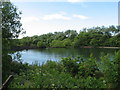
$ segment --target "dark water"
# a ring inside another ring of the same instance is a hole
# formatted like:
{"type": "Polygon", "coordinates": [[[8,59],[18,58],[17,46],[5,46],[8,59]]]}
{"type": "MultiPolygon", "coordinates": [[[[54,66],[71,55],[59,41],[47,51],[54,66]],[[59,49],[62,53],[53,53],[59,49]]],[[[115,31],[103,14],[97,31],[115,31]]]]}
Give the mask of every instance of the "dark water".
{"type": "Polygon", "coordinates": [[[47,48],[45,49],[31,49],[27,50],[19,51],[21,55],[21,60],[22,58],[23,62],[26,62],[30,64],[35,63],[35,61],[38,61],[38,63],[42,64],[42,62],[46,62],[47,60],[58,61],[63,57],[72,57],[83,56],[85,58],[89,58],[90,54],[92,53],[94,57],[98,60],[100,60],[101,53],[108,54],[110,54],[110,58],[111,58],[113,57],[115,52],[119,50],[117,49],[104,49],[96,48],[98,49],[94,48],[81,48],[77,49],[73,48],[47,48]]]}

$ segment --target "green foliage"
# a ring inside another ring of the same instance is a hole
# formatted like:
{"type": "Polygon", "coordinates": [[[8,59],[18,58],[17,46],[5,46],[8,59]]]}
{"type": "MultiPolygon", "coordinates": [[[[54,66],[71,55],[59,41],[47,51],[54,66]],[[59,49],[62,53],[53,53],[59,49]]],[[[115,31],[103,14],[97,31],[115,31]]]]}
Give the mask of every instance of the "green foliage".
{"type": "Polygon", "coordinates": [[[24,32],[21,26],[23,25],[20,23],[21,18],[20,16],[21,12],[19,11],[18,10],[12,3],[8,2],[3,2],[1,3],[2,11],[2,28],[1,26],[2,30],[2,67],[3,73],[2,71],[3,79],[2,78],[3,82],[10,73],[11,75],[12,63],[12,59],[10,55],[7,54],[10,53],[11,50],[10,50],[13,46],[15,43],[13,39],[19,38],[18,37],[20,33],[24,33],[24,32]]]}
{"type": "Polygon", "coordinates": [[[120,36],[118,35],[115,36],[109,39],[109,43],[112,47],[113,46],[119,47],[120,45],[120,36]]]}
{"type": "Polygon", "coordinates": [[[120,79],[119,64],[120,66],[120,51],[118,51],[115,55],[114,60],[110,61],[108,56],[110,55],[102,56],[101,59],[102,60],[99,64],[100,71],[101,70],[104,74],[104,78],[106,82],[106,83],[108,86],[106,87],[110,87],[108,88],[112,87],[116,88],[114,87],[119,87],[120,79]]]}
{"type": "Polygon", "coordinates": [[[72,40],[79,34],[74,30],[68,30],[64,32],[66,33],[65,34],[67,38],[72,40]]]}
{"type": "Polygon", "coordinates": [[[55,47],[64,47],[63,41],[57,40],[53,40],[51,44],[50,45],[50,46],[55,47]]]}
{"type": "Polygon", "coordinates": [[[96,63],[96,59],[95,59],[91,56],[87,61],[80,63],[79,68],[79,75],[82,77],[86,77],[91,76],[92,77],[96,77],[96,72],[99,71],[99,70],[96,63]]]}
{"type": "Polygon", "coordinates": [[[10,67],[11,69],[11,65],[10,65],[12,61],[12,59],[10,55],[5,55],[1,58],[5,60],[2,60],[2,74],[3,78],[2,76],[2,81],[6,81],[5,80],[8,76],[10,74],[11,70],[10,67]]]}
{"type": "Polygon", "coordinates": [[[118,28],[114,26],[105,27],[104,26],[100,27],[95,27],[86,29],[86,28],[81,31],[78,34],[77,31],[73,30],[68,30],[64,32],[54,32],[54,34],[52,33],[45,34],[38,36],[36,35],[32,37],[25,37],[19,40],[19,42],[18,46],[25,47],[23,46],[32,47],[30,46],[37,47],[42,47],[40,48],[45,47],[71,47],[69,46],[73,47],[90,46],[96,47],[101,46],[106,46],[119,47],[120,45],[120,30],[116,29],[118,28]]]}
{"type": "Polygon", "coordinates": [[[16,75],[13,81],[10,85],[9,87],[12,88],[51,88],[90,88],[119,88],[120,79],[119,70],[120,52],[119,50],[116,54],[116,55],[113,60],[108,59],[108,55],[102,55],[101,57],[101,61],[99,61],[97,62],[95,58],[94,59],[92,54],[91,53],[90,58],[86,59],[85,59],[82,57],[71,58],[71,57],[62,58],[61,61],[58,62],[54,61],[48,61],[40,66],[37,65],[39,64],[31,65],[30,64],[29,69],[24,72],[22,72],[18,75],[16,75]]]}
{"type": "Polygon", "coordinates": [[[46,44],[44,42],[40,42],[40,40],[37,44],[37,47],[42,47],[40,48],[46,47],[46,44]]]}
{"type": "Polygon", "coordinates": [[[78,71],[79,63],[79,61],[75,59],[69,58],[63,58],[61,61],[63,64],[67,72],[69,72],[71,75],[72,73],[74,77],[76,74],[78,74],[79,69],[78,71]]]}
{"type": "Polygon", "coordinates": [[[64,39],[63,41],[63,45],[64,47],[68,47],[71,46],[71,40],[69,39],[64,39]]]}
{"type": "Polygon", "coordinates": [[[21,31],[23,31],[23,28],[21,28],[22,24],[20,23],[20,19],[21,19],[19,15],[22,13],[19,11],[18,10],[14,5],[9,2],[3,2],[2,5],[2,42],[3,46],[2,44],[3,48],[3,52],[8,50],[10,48],[12,40],[10,39],[17,38],[18,37],[20,33],[25,33],[21,31]]]}

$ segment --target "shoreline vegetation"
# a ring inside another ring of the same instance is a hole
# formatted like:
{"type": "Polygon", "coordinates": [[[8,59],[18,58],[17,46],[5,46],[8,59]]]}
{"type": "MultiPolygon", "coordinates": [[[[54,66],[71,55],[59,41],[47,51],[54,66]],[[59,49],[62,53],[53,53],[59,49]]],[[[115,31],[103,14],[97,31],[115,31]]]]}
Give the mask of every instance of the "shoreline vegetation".
{"type": "MultiPolygon", "coordinates": [[[[19,51],[24,50],[33,49],[37,49],[50,48],[75,48],[73,47],[42,47],[44,48],[36,47],[22,47],[16,46],[14,47],[10,48],[12,49],[10,50],[17,51],[21,50],[19,51]]],[[[120,47],[107,47],[103,46],[101,47],[102,46],[98,47],[88,46],[82,46],[77,48],[99,48],[112,49],[120,49],[120,47]]]]}
{"type": "Polygon", "coordinates": [[[54,61],[48,61],[40,66],[39,63],[35,62],[34,64],[30,65],[26,64],[22,64],[19,66],[16,65],[18,64],[14,62],[13,68],[15,66],[16,66],[15,69],[17,70],[21,69],[21,71],[14,75],[14,79],[11,83],[9,87],[10,88],[41,88],[39,89],[49,88],[49,89],[53,88],[57,89],[58,88],[67,88],[65,89],[74,88],[114,88],[120,88],[119,83],[120,85],[120,83],[119,67],[120,61],[119,63],[120,57],[120,51],[119,51],[115,53],[115,56],[112,61],[109,59],[109,55],[102,55],[101,57],[101,61],[97,62],[95,58],[94,58],[91,53],[90,57],[87,60],[82,57],[77,57],[73,58],[69,57],[63,58],[58,62],[54,61]]]}
{"type": "Polygon", "coordinates": [[[96,47],[88,46],[84,46],[80,48],[107,48],[116,49],[120,49],[120,47],[110,47],[100,46],[96,47]]]}

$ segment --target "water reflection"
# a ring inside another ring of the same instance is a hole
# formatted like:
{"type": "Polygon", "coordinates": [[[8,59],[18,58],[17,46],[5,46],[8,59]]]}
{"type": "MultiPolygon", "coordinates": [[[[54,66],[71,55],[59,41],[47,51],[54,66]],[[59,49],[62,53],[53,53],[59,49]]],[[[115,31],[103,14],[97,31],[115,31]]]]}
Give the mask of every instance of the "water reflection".
{"type": "Polygon", "coordinates": [[[83,56],[85,58],[89,58],[90,54],[94,54],[92,55],[98,60],[100,60],[101,53],[108,54],[110,54],[111,58],[110,56],[111,59],[113,57],[115,52],[119,50],[117,49],[108,49],[96,48],[98,49],[94,48],[78,48],[80,49],[72,48],[48,48],[44,49],[32,49],[20,51],[20,52],[22,56],[21,58],[23,59],[23,62],[27,62],[27,63],[31,64],[36,61],[37,61],[41,64],[43,63],[41,62],[46,62],[48,60],[58,61],[63,57],[72,57],[83,56]]]}

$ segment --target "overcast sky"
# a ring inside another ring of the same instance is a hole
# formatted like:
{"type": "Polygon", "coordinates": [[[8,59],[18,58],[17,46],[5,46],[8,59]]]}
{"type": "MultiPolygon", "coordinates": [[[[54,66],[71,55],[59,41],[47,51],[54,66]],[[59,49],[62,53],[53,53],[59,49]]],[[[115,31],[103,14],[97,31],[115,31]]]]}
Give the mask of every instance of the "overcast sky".
{"type": "MultiPolygon", "coordinates": [[[[84,28],[87,27],[87,28],[97,26],[101,26],[118,25],[118,4],[117,0],[106,0],[106,2],[83,2],[83,0],[66,0],[68,1],[62,0],[65,2],[54,2],[54,0],[51,0],[51,2],[42,2],[42,0],[39,1],[39,2],[36,0],[33,2],[30,0],[32,2],[25,2],[25,0],[22,2],[23,1],[17,2],[13,2],[16,0],[11,0],[12,3],[21,11],[22,11],[22,16],[21,14],[22,19],[21,21],[23,25],[24,30],[26,30],[26,34],[23,36],[29,36],[45,34],[51,32],[60,31],[64,31],[69,29],[73,30],[77,30],[78,32],[84,28]],[[79,1],[81,2],[78,2],[79,1]],[[113,2],[114,1],[116,2],[113,2]]],[[[90,0],[92,1],[94,1],[94,0],[90,0]]],[[[44,0],[47,1],[49,0],[44,0]]],[[[59,1],[61,0],[56,0],[59,1]]]]}

